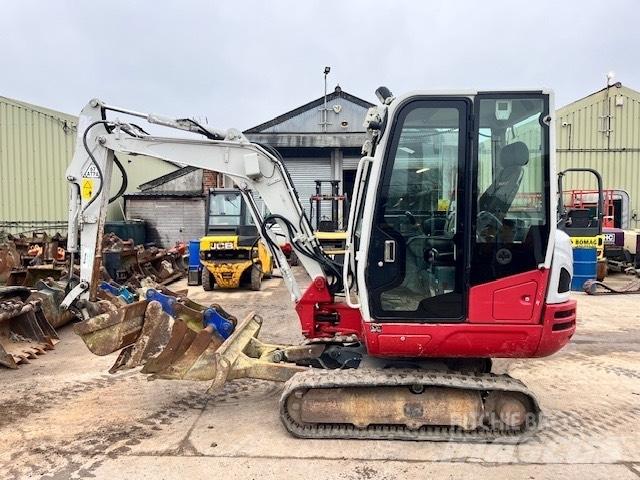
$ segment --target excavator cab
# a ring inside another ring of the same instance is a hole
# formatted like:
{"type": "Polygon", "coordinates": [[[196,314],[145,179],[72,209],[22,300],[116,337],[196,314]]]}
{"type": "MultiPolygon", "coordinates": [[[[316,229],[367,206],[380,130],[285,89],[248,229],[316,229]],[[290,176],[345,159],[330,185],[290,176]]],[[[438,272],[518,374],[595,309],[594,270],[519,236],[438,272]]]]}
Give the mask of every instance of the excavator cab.
{"type": "MultiPolygon", "coordinates": [[[[360,210],[355,221],[353,244],[366,252],[366,266],[352,259],[357,276],[361,302],[365,299],[372,321],[388,323],[507,323],[510,319],[490,305],[484,318],[473,318],[478,310],[475,291],[496,284],[515,289],[529,298],[524,306],[515,298],[505,299],[505,303],[513,302],[518,312],[516,322],[539,323],[539,316],[534,315],[534,301],[547,291],[546,281],[538,275],[553,250],[552,230],[554,213],[551,208],[549,95],[539,91],[431,96],[414,95],[394,101],[393,120],[379,130],[375,154],[382,162],[368,164],[369,187],[357,193],[368,198],[374,208],[360,210]],[[371,225],[369,231],[361,225],[371,225]]],[[[426,346],[429,329],[425,327],[422,340],[426,346]]]]}

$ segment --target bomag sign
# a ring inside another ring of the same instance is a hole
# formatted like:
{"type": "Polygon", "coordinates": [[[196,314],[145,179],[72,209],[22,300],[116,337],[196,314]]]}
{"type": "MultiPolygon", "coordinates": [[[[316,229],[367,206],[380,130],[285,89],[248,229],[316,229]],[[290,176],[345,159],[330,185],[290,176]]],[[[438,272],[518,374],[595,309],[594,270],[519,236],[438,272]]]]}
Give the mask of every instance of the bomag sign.
{"type": "Polygon", "coordinates": [[[599,236],[587,237],[570,237],[573,248],[598,248],[603,246],[603,235],[597,235],[599,236]]]}

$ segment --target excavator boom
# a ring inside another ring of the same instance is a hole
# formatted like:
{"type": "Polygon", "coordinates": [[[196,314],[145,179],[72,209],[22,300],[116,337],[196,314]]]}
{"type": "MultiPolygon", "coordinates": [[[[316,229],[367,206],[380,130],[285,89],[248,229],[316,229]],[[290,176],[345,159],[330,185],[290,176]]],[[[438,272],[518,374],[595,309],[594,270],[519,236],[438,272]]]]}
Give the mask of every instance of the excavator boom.
{"type": "MultiPolygon", "coordinates": [[[[324,277],[329,260],[323,256],[291,181],[282,163],[272,152],[261,146],[251,143],[237,130],[220,131],[197,127],[185,120],[174,120],[151,114],[143,114],[118,107],[111,107],[97,100],[93,100],[81,111],[78,129],[78,146],[66,174],[70,187],[68,252],[80,255],[80,282],[63,302],[67,307],[78,298],[95,298],[101,263],[101,243],[108,202],[115,200],[110,198],[110,192],[102,185],[110,185],[115,158],[118,153],[158,158],[217,171],[232,178],[242,193],[256,225],[262,226],[261,232],[266,244],[275,247],[275,239],[268,235],[266,223],[249,192],[257,192],[269,207],[271,221],[279,223],[287,241],[298,248],[300,261],[312,278],[324,277]],[[106,120],[106,114],[109,110],[146,118],[149,122],[205,135],[206,139],[159,137],[148,135],[132,124],[106,120]]],[[[294,300],[300,299],[301,293],[291,273],[283,253],[277,248],[271,249],[294,300]]]]}

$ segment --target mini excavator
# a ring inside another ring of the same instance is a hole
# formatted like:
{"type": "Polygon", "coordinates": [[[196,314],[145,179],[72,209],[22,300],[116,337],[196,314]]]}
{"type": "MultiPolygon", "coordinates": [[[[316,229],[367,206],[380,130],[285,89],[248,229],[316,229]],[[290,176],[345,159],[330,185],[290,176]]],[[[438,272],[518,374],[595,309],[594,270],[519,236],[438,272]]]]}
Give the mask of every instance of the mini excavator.
{"type": "Polygon", "coordinates": [[[491,373],[493,358],[544,358],[567,345],[576,329],[576,302],[569,297],[573,257],[568,236],[557,228],[557,204],[553,96],[548,90],[413,92],[397,97],[383,86],[375,92],[381,104],[370,108],[363,123],[368,134],[357,169],[347,226],[346,253],[342,264],[327,256],[317,240],[279,152],[268,146],[250,142],[239,130],[218,130],[191,120],[143,113],[91,100],[80,113],[76,151],[66,174],[70,187],[68,250],[80,265],[79,277],[71,281],[63,305],[85,318],[74,327],[94,354],[121,353],[112,370],[142,366],[141,373],[160,378],[210,381],[214,389],[235,378],[256,378],[285,382],[280,402],[280,418],[289,433],[301,438],[337,438],[521,442],[539,427],[541,413],[537,400],[522,382],[508,375],[491,373]],[[98,286],[102,264],[100,248],[114,165],[124,172],[116,157],[119,153],[167,160],[223,173],[238,187],[291,295],[305,341],[299,345],[266,344],[257,337],[263,320],[254,313],[239,321],[219,306],[202,306],[168,291],[146,288],[134,304],[116,305],[102,298],[98,286]],[[276,223],[312,281],[305,289],[299,286],[275,238],[276,223]],[[192,138],[152,136],[131,120],[118,120],[117,115],[200,135],[192,138]],[[253,194],[260,195],[270,213],[262,215],[253,194]]]}

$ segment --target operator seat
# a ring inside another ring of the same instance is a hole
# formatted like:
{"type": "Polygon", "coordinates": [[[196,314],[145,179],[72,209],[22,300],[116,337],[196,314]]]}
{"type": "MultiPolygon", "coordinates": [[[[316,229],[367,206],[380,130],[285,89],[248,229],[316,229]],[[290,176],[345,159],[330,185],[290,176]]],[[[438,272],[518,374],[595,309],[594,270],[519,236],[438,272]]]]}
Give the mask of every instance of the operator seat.
{"type": "Polygon", "coordinates": [[[501,148],[499,152],[499,164],[501,168],[493,182],[479,198],[479,212],[486,211],[491,213],[500,220],[504,219],[513,201],[521,183],[524,167],[529,163],[529,151],[527,145],[522,142],[514,142],[501,148]]]}
{"type": "Polygon", "coordinates": [[[447,219],[443,217],[437,217],[433,218],[429,218],[425,219],[422,223],[422,229],[425,235],[429,237],[436,236],[442,236],[445,231],[447,219]]]}
{"type": "Polygon", "coordinates": [[[569,211],[567,216],[569,223],[572,228],[587,228],[592,226],[592,218],[589,209],[583,208],[574,208],[569,211]]]}

